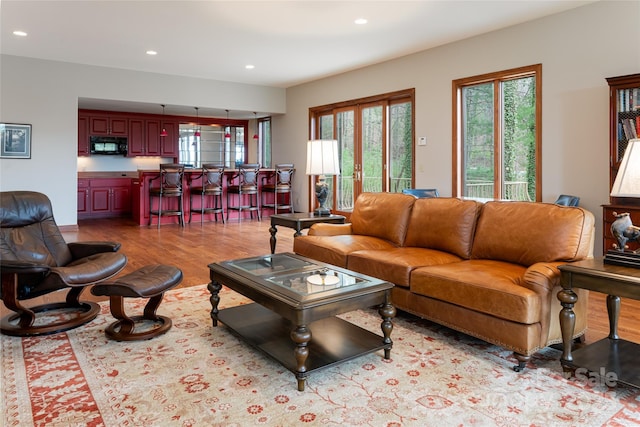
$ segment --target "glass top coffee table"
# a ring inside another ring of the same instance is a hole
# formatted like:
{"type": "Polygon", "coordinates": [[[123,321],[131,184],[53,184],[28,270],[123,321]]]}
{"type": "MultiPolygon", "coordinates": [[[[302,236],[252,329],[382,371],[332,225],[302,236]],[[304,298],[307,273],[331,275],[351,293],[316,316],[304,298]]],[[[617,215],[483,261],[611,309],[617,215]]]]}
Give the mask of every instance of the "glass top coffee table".
{"type": "Polygon", "coordinates": [[[298,390],[303,391],[307,377],[313,371],[383,349],[385,359],[389,359],[392,346],[391,333],[393,328],[392,320],[397,312],[390,302],[391,283],[290,253],[275,254],[210,264],[211,317],[215,328],[219,321],[246,342],[280,363],[296,375],[298,390]],[[382,337],[337,317],[336,314],[377,306],[381,319],[382,337]],[[251,299],[254,303],[218,310],[219,293],[223,285],[251,299]]]}

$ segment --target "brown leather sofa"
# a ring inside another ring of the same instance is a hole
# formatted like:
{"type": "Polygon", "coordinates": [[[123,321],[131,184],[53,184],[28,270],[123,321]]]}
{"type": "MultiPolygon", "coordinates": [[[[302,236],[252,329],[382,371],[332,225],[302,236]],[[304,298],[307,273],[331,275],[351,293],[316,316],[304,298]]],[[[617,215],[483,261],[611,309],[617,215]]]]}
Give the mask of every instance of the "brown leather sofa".
{"type": "MultiPolygon", "coordinates": [[[[589,257],[593,255],[594,215],[582,208],[560,206],[548,203],[492,201],[485,203],[454,198],[437,198],[417,199],[412,196],[395,193],[364,193],[356,200],[349,224],[315,224],[306,235],[294,239],[294,251],[301,255],[393,282],[392,302],[398,308],[513,351],[518,363],[514,370],[522,370],[533,353],[551,344],[561,342],[559,322],[559,265],[589,257]]],[[[576,316],[575,339],[586,332],[587,291],[577,290],[579,297],[575,309],[576,316]]]]}

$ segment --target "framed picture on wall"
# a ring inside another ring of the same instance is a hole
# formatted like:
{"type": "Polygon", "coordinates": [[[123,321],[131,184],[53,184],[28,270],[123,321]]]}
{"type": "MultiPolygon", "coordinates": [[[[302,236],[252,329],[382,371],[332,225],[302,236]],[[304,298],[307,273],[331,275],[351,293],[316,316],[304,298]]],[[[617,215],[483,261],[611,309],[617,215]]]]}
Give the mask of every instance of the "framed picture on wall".
{"type": "Polygon", "coordinates": [[[0,158],[31,159],[31,124],[22,124],[0,123],[0,158]]]}

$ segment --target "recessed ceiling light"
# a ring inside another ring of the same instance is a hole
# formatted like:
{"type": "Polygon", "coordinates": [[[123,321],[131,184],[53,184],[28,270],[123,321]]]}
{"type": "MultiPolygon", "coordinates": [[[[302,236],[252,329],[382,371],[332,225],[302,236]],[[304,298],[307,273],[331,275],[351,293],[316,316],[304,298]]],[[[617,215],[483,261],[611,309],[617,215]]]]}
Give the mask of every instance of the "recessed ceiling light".
{"type": "Polygon", "coordinates": [[[255,67],[254,65],[250,64],[249,64],[244,67],[247,69],[254,69],[255,67]]]}
{"type": "Polygon", "coordinates": [[[148,55],[152,55],[150,56],[157,55],[157,51],[151,50],[147,50],[146,53],[148,55]]]}
{"type": "Polygon", "coordinates": [[[367,19],[363,18],[359,18],[355,20],[354,23],[358,25],[363,25],[368,23],[367,19]]]}
{"type": "Polygon", "coordinates": [[[13,32],[14,35],[23,37],[27,36],[27,33],[23,31],[17,30],[13,32]]]}

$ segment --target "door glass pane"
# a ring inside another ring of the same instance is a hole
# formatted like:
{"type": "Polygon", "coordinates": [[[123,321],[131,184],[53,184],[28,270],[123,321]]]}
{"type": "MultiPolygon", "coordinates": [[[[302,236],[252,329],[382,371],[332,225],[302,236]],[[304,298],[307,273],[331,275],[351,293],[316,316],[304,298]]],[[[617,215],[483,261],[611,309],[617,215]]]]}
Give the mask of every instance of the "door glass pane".
{"type": "Polygon", "coordinates": [[[362,108],[362,178],[362,192],[379,192],[383,191],[383,182],[384,178],[383,169],[383,151],[384,147],[383,128],[383,107],[381,106],[362,108]]]}
{"type": "MultiPolygon", "coordinates": [[[[319,117],[319,131],[320,133],[318,139],[329,140],[334,140],[334,126],[333,128],[334,121],[334,117],[332,113],[328,115],[324,115],[319,117]]],[[[327,199],[326,206],[333,210],[335,209],[334,199],[334,177],[327,177],[326,181],[328,188],[328,195],[327,199]]],[[[316,181],[319,177],[315,177],[316,181]]]]}
{"type": "Polygon", "coordinates": [[[258,129],[259,141],[261,145],[260,149],[262,154],[262,166],[268,168],[272,167],[272,155],[271,132],[271,122],[269,118],[259,121],[258,125],[258,129]]]}
{"type": "Polygon", "coordinates": [[[235,166],[237,167],[241,164],[245,163],[245,146],[244,127],[231,127],[230,130],[231,132],[232,144],[234,144],[235,160],[235,166]]]}
{"type": "Polygon", "coordinates": [[[494,125],[493,102],[493,83],[486,83],[477,85],[464,87],[462,91],[462,134],[463,138],[462,157],[462,195],[466,197],[485,198],[494,198],[494,125]]]}
{"type": "Polygon", "coordinates": [[[339,148],[340,168],[341,174],[336,178],[337,186],[336,196],[337,198],[335,206],[338,211],[343,211],[348,212],[352,211],[354,202],[354,189],[353,185],[354,167],[354,151],[355,147],[354,130],[354,111],[350,110],[336,113],[336,132],[339,148]]]}
{"type": "Polygon", "coordinates": [[[400,192],[404,189],[411,187],[413,156],[412,112],[410,101],[405,103],[393,104],[390,106],[389,159],[389,192],[400,192]]]}
{"type": "Polygon", "coordinates": [[[528,201],[535,200],[536,169],[535,108],[535,77],[526,77],[506,81],[501,84],[502,102],[502,129],[502,184],[501,197],[510,200],[523,200],[528,201]]]}
{"type": "Polygon", "coordinates": [[[320,134],[318,139],[329,140],[334,139],[333,134],[334,131],[333,126],[333,114],[328,115],[324,115],[319,118],[319,124],[320,134]]]}

